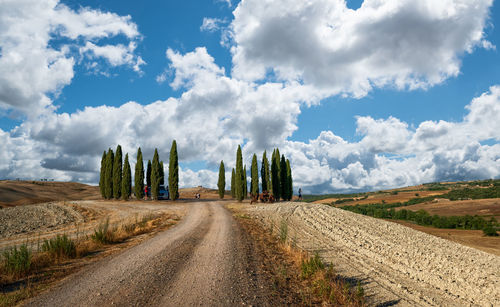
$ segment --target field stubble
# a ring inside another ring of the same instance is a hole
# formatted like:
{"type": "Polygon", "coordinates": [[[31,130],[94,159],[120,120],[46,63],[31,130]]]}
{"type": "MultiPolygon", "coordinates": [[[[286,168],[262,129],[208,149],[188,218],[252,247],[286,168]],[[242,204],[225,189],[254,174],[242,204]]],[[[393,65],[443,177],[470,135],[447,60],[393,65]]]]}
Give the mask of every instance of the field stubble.
{"type": "Polygon", "coordinates": [[[362,280],[368,304],[449,305],[471,305],[496,306],[500,305],[500,257],[439,238],[393,223],[356,214],[327,206],[298,203],[280,203],[271,205],[247,206],[245,213],[258,217],[264,225],[279,225],[284,219],[287,223],[289,235],[299,247],[309,251],[318,251],[324,261],[333,263],[337,271],[344,276],[362,280]]]}

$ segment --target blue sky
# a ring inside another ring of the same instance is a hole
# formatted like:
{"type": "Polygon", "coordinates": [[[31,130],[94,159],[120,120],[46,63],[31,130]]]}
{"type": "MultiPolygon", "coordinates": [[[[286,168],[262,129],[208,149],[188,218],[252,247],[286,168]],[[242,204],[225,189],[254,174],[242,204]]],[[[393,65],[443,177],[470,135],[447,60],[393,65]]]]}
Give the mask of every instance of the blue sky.
{"type": "MultiPolygon", "coordinates": [[[[249,125],[260,125],[269,134],[264,141],[258,133],[234,132],[223,119],[241,116],[237,114],[212,113],[219,120],[207,127],[223,131],[212,143],[225,144],[215,149],[208,144],[196,151],[187,147],[207,139],[201,131],[185,131],[179,146],[186,154],[180,161],[186,173],[186,185],[214,185],[218,153],[226,160],[233,160],[228,149],[239,143],[245,144],[246,156],[279,146],[288,154],[300,177],[296,183],[311,192],[353,191],[407,185],[436,180],[489,178],[500,176],[500,161],[497,154],[499,133],[475,134],[463,142],[475,148],[474,154],[459,152],[457,144],[437,151],[428,139],[424,145],[420,136],[429,125],[436,131],[446,126],[450,133],[440,137],[454,138],[454,130],[472,131],[467,119],[473,99],[484,94],[494,100],[492,87],[500,83],[499,32],[500,8],[497,2],[476,0],[476,6],[459,11],[460,1],[445,1],[445,8],[422,0],[428,6],[406,2],[388,1],[386,7],[376,7],[373,1],[366,1],[361,8],[367,15],[371,6],[383,13],[381,19],[369,24],[341,8],[343,1],[313,1],[307,9],[299,2],[290,2],[289,7],[296,7],[293,13],[279,15],[279,4],[262,5],[262,1],[252,0],[245,3],[220,1],[158,1],[146,4],[135,1],[48,1],[48,9],[60,13],[62,8],[75,18],[85,18],[83,11],[94,12],[99,19],[107,20],[103,14],[112,14],[118,30],[104,20],[105,34],[96,37],[75,26],[76,36],[59,34],[48,26],[45,33],[50,37],[44,49],[61,51],[66,47],[72,50],[60,58],[74,59],[72,76],[62,76],[60,80],[39,89],[39,95],[48,97],[50,103],[39,103],[28,97],[22,106],[13,99],[3,101],[0,126],[10,150],[3,168],[0,161],[0,177],[15,177],[13,161],[29,160],[31,165],[40,169],[37,175],[92,183],[97,176],[92,167],[98,164],[102,150],[122,144],[132,152],[138,144],[150,152],[158,145],[166,158],[170,141],[184,130],[174,133],[167,122],[172,114],[165,111],[164,117],[136,119],[126,126],[110,128],[93,123],[92,111],[103,106],[102,112],[124,112],[124,104],[131,101],[143,106],[142,111],[153,108],[153,102],[162,102],[165,110],[178,104],[189,110],[197,110],[209,105],[216,109],[217,101],[192,101],[192,96],[208,92],[203,86],[206,75],[223,87],[228,77],[233,87],[242,86],[235,92],[213,94],[220,99],[235,97],[234,108],[240,112],[253,112],[254,104],[273,105],[286,113],[279,121],[269,122],[260,117],[249,121],[249,125]],[[350,52],[361,57],[340,64],[335,59],[344,56],[342,44],[333,46],[344,32],[333,32],[322,44],[310,39],[325,22],[336,31],[346,25],[356,24],[347,35],[359,39],[359,46],[350,52]],[[108,144],[102,135],[88,143],[104,145],[75,153],[72,136],[60,132],[78,123],[86,127],[99,127],[100,131],[117,128],[108,144]],[[86,47],[93,46],[126,46],[132,42],[137,45],[128,51],[128,59],[116,64],[86,47]],[[155,133],[136,134],[133,142],[119,132],[141,120],[158,123],[155,133]],[[297,20],[312,20],[297,31],[297,37],[287,38],[287,29],[297,24],[297,20]],[[440,35],[430,31],[429,40],[415,43],[413,36],[420,37],[419,29],[442,31],[440,35]],[[213,31],[200,29],[206,17],[219,22],[213,31]],[[390,19],[414,11],[414,23],[405,28],[405,19],[390,19]],[[22,145],[38,150],[36,158],[20,155],[22,145]],[[275,93],[262,93],[266,84],[280,84],[284,88],[275,93]],[[374,41],[363,44],[363,26],[375,36],[374,41]],[[401,50],[403,60],[390,61],[406,42],[411,48],[401,50]],[[172,82],[186,70],[188,75],[176,87],[172,82]],[[80,162],[68,166],[54,161],[69,161],[71,156],[80,162]],[[131,68],[139,57],[145,62],[139,70],[131,68]],[[326,8],[330,15],[318,13],[316,7],[326,8]],[[315,58],[320,59],[325,67],[314,66],[315,58]],[[366,79],[370,88],[357,88],[366,79]],[[307,44],[311,55],[299,51],[307,44]],[[40,104],[43,111],[26,110],[40,104]],[[252,28],[252,20],[259,20],[259,28],[252,28]],[[446,11],[457,15],[447,21],[446,11]],[[284,55],[273,56],[273,50],[280,50],[284,55]],[[165,82],[156,81],[165,71],[165,82]],[[385,42],[386,36],[395,36],[394,40],[385,42]],[[125,33],[135,27],[137,34],[125,33]],[[194,65],[189,54],[200,62],[194,65]],[[370,47],[380,51],[370,55],[370,47]],[[260,67],[268,72],[262,77],[260,67]],[[403,173],[400,168],[413,170],[403,173]],[[86,119],[76,120],[78,114],[86,119]],[[458,23],[446,30],[452,22],[458,23]]],[[[74,29],[61,17],[47,22],[63,29],[74,29]]],[[[358,10],[363,1],[347,1],[347,8],[358,10]]],[[[17,5],[27,4],[4,3],[6,15],[17,5]]],[[[13,87],[15,80],[7,80],[4,89],[13,87]]],[[[21,45],[5,46],[1,50],[13,50],[21,45]]],[[[17,20],[30,20],[28,11],[17,20]]],[[[491,107],[496,110],[495,100],[491,107]]]]}

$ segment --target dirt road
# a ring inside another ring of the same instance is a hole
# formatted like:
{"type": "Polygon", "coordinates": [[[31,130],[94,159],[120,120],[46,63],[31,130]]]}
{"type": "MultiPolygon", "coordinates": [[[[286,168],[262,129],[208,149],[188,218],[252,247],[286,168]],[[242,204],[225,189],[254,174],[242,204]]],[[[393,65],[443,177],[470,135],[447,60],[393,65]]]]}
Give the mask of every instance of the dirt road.
{"type": "Polygon", "coordinates": [[[256,205],[247,207],[246,212],[251,215],[259,217],[263,223],[276,229],[285,222],[287,226],[289,239],[300,247],[310,251],[318,251],[321,257],[334,265],[335,270],[348,279],[362,282],[370,305],[455,306],[500,306],[500,257],[426,234],[397,224],[322,205],[298,203],[280,203],[271,205],[256,205]]]}
{"type": "Polygon", "coordinates": [[[246,239],[229,212],[219,203],[200,203],[186,204],[187,212],[183,220],[176,226],[120,254],[104,259],[71,276],[50,290],[27,302],[26,306],[106,306],[110,305],[127,306],[190,306],[197,305],[232,306],[244,304],[257,305],[273,305],[270,288],[257,272],[257,265],[252,255],[251,241],[246,239]]]}

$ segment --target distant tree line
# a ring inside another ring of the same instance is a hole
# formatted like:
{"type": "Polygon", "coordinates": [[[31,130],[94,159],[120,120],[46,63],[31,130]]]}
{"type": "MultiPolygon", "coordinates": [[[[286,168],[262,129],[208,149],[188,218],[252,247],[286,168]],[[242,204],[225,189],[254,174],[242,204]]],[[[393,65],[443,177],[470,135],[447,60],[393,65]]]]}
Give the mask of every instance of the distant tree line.
{"type": "MultiPolygon", "coordinates": [[[[102,197],[106,199],[122,199],[127,200],[130,198],[132,189],[131,176],[131,170],[129,162],[128,153],[126,154],[124,162],[122,166],[122,150],[120,145],[118,145],[115,154],[111,148],[104,152],[101,160],[100,177],[99,186],[102,197]]],[[[159,158],[158,150],[155,148],[153,159],[148,161],[146,172],[146,184],[150,190],[153,199],[158,199],[160,185],[163,186],[165,181],[164,166],[163,162],[159,158]]],[[[170,151],[169,172],[168,182],[170,199],[175,200],[179,198],[178,183],[179,178],[178,163],[178,158],[176,141],[174,140],[170,151]]],[[[137,199],[141,199],[145,196],[144,175],[144,165],[142,152],[139,146],[137,153],[137,161],[135,166],[134,187],[134,193],[137,199]]]]}
{"type": "MultiPolygon", "coordinates": [[[[423,210],[414,211],[403,209],[395,211],[395,207],[401,207],[402,203],[397,203],[393,204],[372,204],[349,206],[343,206],[342,209],[356,213],[379,218],[411,221],[424,226],[432,226],[437,228],[452,229],[483,230],[485,234],[499,227],[500,225],[493,216],[489,221],[477,215],[473,216],[469,215],[461,216],[446,216],[430,215],[427,211],[423,210]]],[[[492,235],[496,235],[496,231],[493,231],[492,235]]]]}
{"type": "MultiPolygon", "coordinates": [[[[260,171],[261,179],[261,190],[259,190],[259,168],[256,154],[253,154],[250,172],[250,195],[258,195],[260,191],[267,191],[273,194],[274,198],[278,201],[281,199],[286,200],[291,200],[293,195],[293,182],[291,169],[289,160],[283,155],[280,156],[279,149],[275,148],[273,151],[270,164],[265,150],[263,154],[260,171]]],[[[236,164],[231,173],[231,196],[239,201],[241,201],[248,196],[247,167],[243,163],[241,146],[239,145],[236,152],[236,164]]],[[[218,186],[220,199],[224,197],[225,181],[225,171],[223,161],[221,161],[219,172],[219,177],[218,186]]]]}

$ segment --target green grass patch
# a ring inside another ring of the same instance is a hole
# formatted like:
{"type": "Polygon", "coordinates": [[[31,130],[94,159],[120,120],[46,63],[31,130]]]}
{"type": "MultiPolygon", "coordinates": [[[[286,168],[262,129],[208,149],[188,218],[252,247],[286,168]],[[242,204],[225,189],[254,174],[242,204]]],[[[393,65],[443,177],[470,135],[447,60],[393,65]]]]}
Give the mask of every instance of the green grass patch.
{"type": "Polygon", "coordinates": [[[3,252],[3,268],[8,274],[21,275],[28,273],[31,267],[32,263],[32,252],[28,248],[26,244],[22,244],[19,248],[15,247],[8,249],[3,252]]]}
{"type": "Polygon", "coordinates": [[[109,218],[108,218],[95,229],[94,232],[91,236],[92,240],[93,240],[97,243],[104,244],[110,244],[115,242],[115,232],[110,226],[109,222],[109,218]]]}
{"type": "Polygon", "coordinates": [[[76,245],[74,241],[69,238],[66,234],[62,235],[58,235],[55,237],[44,241],[41,247],[43,252],[48,252],[52,258],[58,260],[66,258],[76,258],[76,245]]]}
{"type": "Polygon", "coordinates": [[[305,279],[309,278],[317,272],[324,269],[324,265],[320,258],[319,254],[316,252],[313,256],[308,259],[302,261],[301,266],[301,276],[304,280],[305,279]]]}

